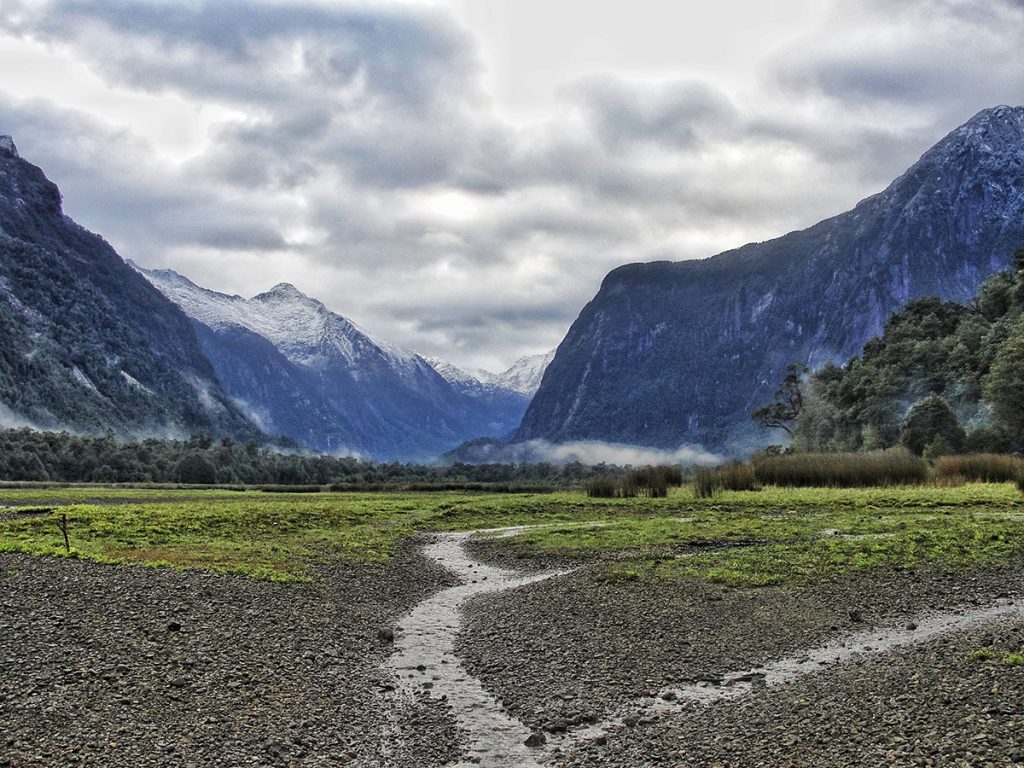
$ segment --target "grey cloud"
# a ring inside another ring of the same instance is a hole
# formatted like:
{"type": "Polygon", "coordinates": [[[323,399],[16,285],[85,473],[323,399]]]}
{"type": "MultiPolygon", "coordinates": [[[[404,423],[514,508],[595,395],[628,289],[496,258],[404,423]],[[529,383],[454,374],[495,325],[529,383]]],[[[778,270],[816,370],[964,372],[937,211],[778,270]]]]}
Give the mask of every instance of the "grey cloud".
{"type": "Polygon", "coordinates": [[[721,133],[737,119],[736,110],[724,95],[702,82],[672,82],[655,85],[628,82],[610,76],[590,76],[562,90],[565,97],[581,106],[604,145],[621,149],[632,142],[648,142],[662,144],[677,149],[689,149],[698,145],[704,133],[711,131],[721,133]]]}
{"type": "Polygon", "coordinates": [[[843,2],[840,7],[853,28],[833,40],[811,41],[807,49],[790,50],[777,64],[777,76],[782,85],[794,92],[811,91],[855,106],[862,112],[873,107],[926,110],[925,118],[948,121],[953,117],[965,119],[978,110],[1005,101],[1009,95],[1024,99],[1024,62],[1018,54],[1020,40],[1024,37],[1024,6],[1016,0],[911,0],[899,4],[871,1],[865,10],[862,3],[843,2]]]}
{"type": "Polygon", "coordinates": [[[265,103],[268,96],[285,101],[301,86],[346,88],[363,77],[363,87],[377,98],[391,98],[412,109],[423,108],[438,97],[439,85],[454,85],[473,75],[478,66],[468,37],[441,12],[404,6],[379,6],[258,3],[235,0],[201,3],[155,2],[140,3],[127,0],[54,0],[50,2],[20,2],[9,0],[0,14],[0,25],[14,33],[68,43],[112,75],[145,89],[172,87],[186,92],[201,92],[230,100],[265,103]],[[297,72],[287,69],[301,63],[297,72]]]}
{"type": "Polygon", "coordinates": [[[250,294],[287,279],[375,333],[428,353],[502,368],[521,354],[554,347],[609,269],[629,260],[699,257],[816,222],[877,191],[947,131],[985,105],[1024,98],[1019,3],[940,0],[838,2],[822,30],[767,63],[758,93],[725,93],[685,75],[661,83],[596,74],[569,82],[549,119],[514,129],[497,118],[480,85],[481,69],[474,42],[445,12],[404,5],[267,4],[252,2],[137,3],[126,0],[70,0],[30,3],[5,0],[0,9],[0,30],[65,46],[110,81],[230,109],[236,116],[214,126],[204,152],[178,167],[160,160],[153,148],[124,131],[52,106],[0,100],[0,132],[14,133],[24,155],[41,165],[64,189],[69,213],[144,263],[176,265],[213,289],[250,294]],[[465,220],[433,211],[432,196],[453,191],[471,199],[478,210],[465,220]]]}
{"type": "Polygon", "coordinates": [[[445,181],[459,173],[478,188],[499,187],[496,174],[483,173],[475,158],[496,156],[501,150],[478,85],[480,67],[473,41],[442,11],[400,6],[265,4],[235,0],[201,3],[138,3],[125,0],[56,0],[42,3],[9,3],[0,14],[0,29],[67,45],[111,80],[149,91],[166,91],[232,105],[247,111],[245,121],[219,129],[211,167],[226,181],[243,185],[300,184],[315,166],[336,165],[346,168],[361,183],[385,188],[422,186],[445,181]],[[474,150],[474,134],[479,131],[484,150],[474,150]]]}
{"type": "Polygon", "coordinates": [[[67,213],[110,239],[128,255],[185,244],[224,249],[271,250],[286,247],[286,241],[273,224],[267,208],[261,206],[257,198],[233,199],[193,175],[181,176],[152,161],[150,148],[125,132],[112,129],[90,118],[40,102],[15,102],[0,95],[0,130],[16,135],[24,157],[36,163],[63,189],[67,213]]]}

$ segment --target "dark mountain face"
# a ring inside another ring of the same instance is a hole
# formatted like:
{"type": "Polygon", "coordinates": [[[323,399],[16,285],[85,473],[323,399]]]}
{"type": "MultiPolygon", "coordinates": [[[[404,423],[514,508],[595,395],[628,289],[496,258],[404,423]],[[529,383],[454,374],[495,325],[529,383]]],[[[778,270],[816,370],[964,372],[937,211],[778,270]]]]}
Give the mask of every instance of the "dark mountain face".
{"type": "Polygon", "coordinates": [[[226,391],[268,433],[288,436],[307,448],[325,452],[352,453],[375,459],[419,461],[433,458],[472,437],[508,434],[517,427],[529,397],[501,387],[468,386],[449,381],[418,354],[375,340],[342,316],[285,283],[250,299],[210,291],[169,270],[139,271],[192,319],[201,344],[226,391]]]}
{"type": "Polygon", "coordinates": [[[517,434],[517,439],[543,438],[554,441],[592,439],[665,447],[690,443],[721,451],[741,452],[778,439],[754,426],[748,414],[770,398],[790,361],[817,367],[827,362],[843,362],[859,352],[866,340],[879,334],[890,314],[911,299],[930,296],[966,301],[988,273],[1006,266],[1013,250],[1024,243],[1024,108],[1002,107],[984,111],[940,142],[883,192],[861,202],[851,211],[769,242],[753,244],[701,261],[626,265],[608,274],[597,296],[586,306],[559,347],[517,434]]]}
{"type": "Polygon", "coordinates": [[[224,394],[186,316],[124,262],[104,240],[82,228],[63,215],[60,192],[39,169],[19,157],[10,137],[0,137],[0,402],[19,419],[44,427],[94,431],[110,430],[131,435],[185,433],[201,430],[244,437],[259,433],[224,394]]]}

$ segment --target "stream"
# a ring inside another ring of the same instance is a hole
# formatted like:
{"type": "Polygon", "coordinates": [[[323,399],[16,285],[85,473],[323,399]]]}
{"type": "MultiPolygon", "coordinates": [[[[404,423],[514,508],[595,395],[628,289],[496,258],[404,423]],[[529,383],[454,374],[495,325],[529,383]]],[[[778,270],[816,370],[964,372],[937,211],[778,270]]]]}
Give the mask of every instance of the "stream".
{"type": "Polygon", "coordinates": [[[424,555],[438,563],[459,578],[461,584],[443,590],[419,604],[401,622],[395,634],[395,648],[388,664],[398,681],[397,696],[413,697],[419,689],[437,697],[445,696],[467,741],[464,748],[472,760],[456,764],[460,767],[474,765],[484,768],[540,768],[538,750],[524,746],[532,731],[522,723],[508,714],[497,700],[485,690],[479,680],[468,674],[454,652],[455,640],[461,624],[461,607],[470,597],[517,588],[560,575],[565,571],[525,575],[477,562],[471,558],[464,545],[471,536],[483,533],[515,533],[521,528],[465,533],[440,534],[424,548],[424,555]]]}
{"type": "Polygon", "coordinates": [[[681,713],[689,706],[701,706],[734,699],[768,687],[786,684],[828,667],[928,641],[940,635],[1001,618],[1024,616],[1024,603],[1005,599],[980,608],[924,616],[899,628],[873,628],[848,635],[760,666],[722,675],[720,684],[704,683],[667,688],[653,698],[642,699],[598,724],[576,727],[559,736],[549,735],[545,746],[527,747],[525,743],[533,731],[513,716],[465,668],[453,650],[462,621],[461,608],[471,597],[514,589],[571,572],[557,571],[526,575],[475,561],[464,546],[471,537],[482,534],[515,535],[524,527],[455,533],[435,534],[423,551],[425,556],[443,566],[460,580],[458,585],[442,590],[419,604],[398,625],[387,671],[397,680],[392,703],[394,710],[422,695],[446,700],[456,719],[466,757],[455,768],[542,768],[552,752],[620,730],[631,718],[681,713]]]}

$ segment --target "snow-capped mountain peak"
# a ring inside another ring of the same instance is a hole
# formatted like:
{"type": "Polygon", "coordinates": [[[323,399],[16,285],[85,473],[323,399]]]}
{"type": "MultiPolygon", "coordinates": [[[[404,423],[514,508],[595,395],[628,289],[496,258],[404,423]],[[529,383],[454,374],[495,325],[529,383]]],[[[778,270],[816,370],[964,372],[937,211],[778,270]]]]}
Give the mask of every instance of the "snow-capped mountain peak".
{"type": "Polygon", "coordinates": [[[357,367],[361,359],[383,357],[390,363],[399,367],[426,366],[418,355],[394,345],[378,342],[345,317],[331,311],[323,303],[304,294],[290,283],[279,283],[272,288],[249,299],[236,295],[228,295],[201,287],[172,270],[147,270],[131,264],[189,316],[215,330],[238,325],[267,339],[292,361],[304,365],[315,365],[318,361],[340,357],[357,367]]]}
{"type": "Polygon", "coordinates": [[[497,374],[481,369],[463,369],[439,358],[428,358],[427,362],[443,377],[451,383],[466,388],[481,388],[487,390],[504,390],[530,397],[538,390],[544,372],[555,354],[553,350],[549,353],[521,357],[508,370],[497,374]]]}
{"type": "Polygon", "coordinates": [[[534,395],[539,388],[545,372],[548,366],[554,357],[555,351],[553,350],[547,353],[521,357],[509,369],[495,377],[495,382],[505,388],[530,396],[534,395]]]}

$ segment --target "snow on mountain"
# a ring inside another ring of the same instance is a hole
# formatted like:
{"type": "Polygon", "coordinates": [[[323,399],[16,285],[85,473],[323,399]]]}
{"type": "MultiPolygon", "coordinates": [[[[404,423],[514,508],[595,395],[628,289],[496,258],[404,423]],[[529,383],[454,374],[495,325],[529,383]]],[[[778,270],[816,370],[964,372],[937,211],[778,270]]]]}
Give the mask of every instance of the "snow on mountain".
{"type": "Polygon", "coordinates": [[[539,388],[545,372],[551,361],[554,357],[555,351],[553,350],[548,353],[521,357],[508,370],[495,376],[493,382],[502,387],[532,397],[539,388]]]}
{"type": "Polygon", "coordinates": [[[302,365],[313,366],[327,358],[340,358],[356,366],[368,356],[385,358],[388,363],[400,369],[425,367],[427,362],[414,353],[397,346],[376,340],[345,317],[331,311],[319,301],[305,295],[289,283],[282,283],[250,299],[235,295],[227,295],[201,287],[172,270],[146,270],[132,263],[134,267],[189,316],[215,330],[223,330],[233,326],[244,328],[268,340],[291,361],[302,365]]]}
{"type": "Polygon", "coordinates": [[[355,324],[285,282],[249,299],[205,289],[171,270],[145,270],[132,265],[193,320],[199,341],[223,385],[236,403],[268,432],[286,435],[309,449],[339,453],[352,453],[377,459],[427,461],[469,438],[506,435],[517,427],[530,397],[480,382],[468,374],[435,360],[433,365],[417,354],[372,338],[355,324]]]}
{"type": "Polygon", "coordinates": [[[536,392],[540,385],[544,372],[554,355],[553,351],[544,354],[525,356],[519,359],[508,369],[501,373],[494,373],[481,369],[463,369],[437,357],[427,358],[427,362],[443,377],[452,384],[468,390],[491,391],[497,390],[515,393],[529,398],[536,392]]]}

